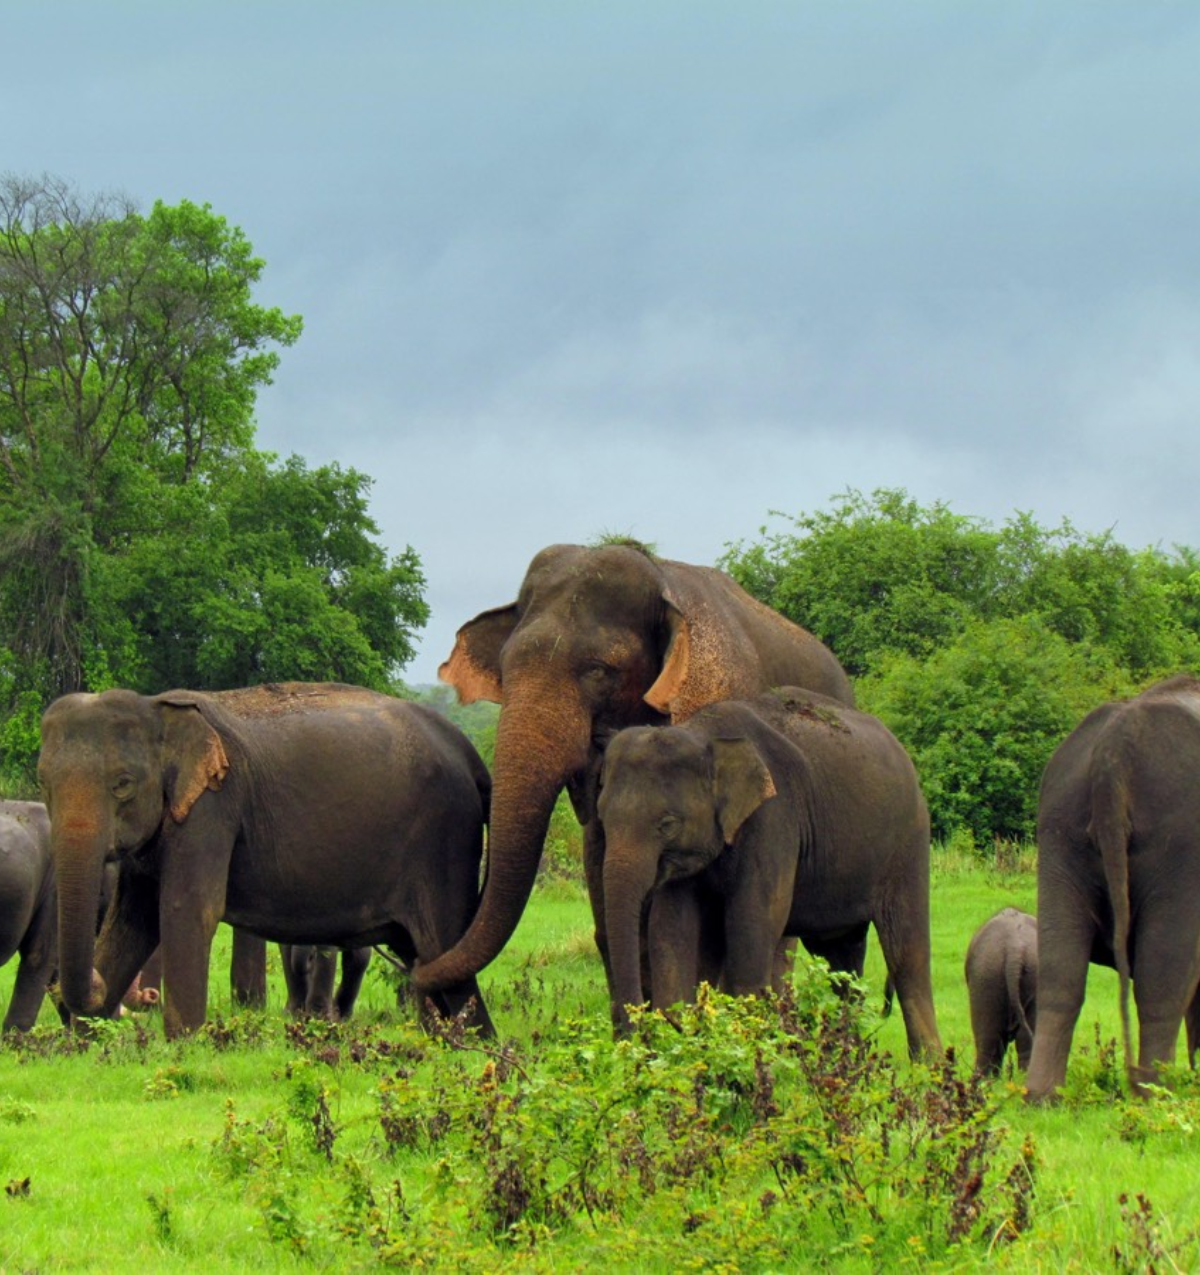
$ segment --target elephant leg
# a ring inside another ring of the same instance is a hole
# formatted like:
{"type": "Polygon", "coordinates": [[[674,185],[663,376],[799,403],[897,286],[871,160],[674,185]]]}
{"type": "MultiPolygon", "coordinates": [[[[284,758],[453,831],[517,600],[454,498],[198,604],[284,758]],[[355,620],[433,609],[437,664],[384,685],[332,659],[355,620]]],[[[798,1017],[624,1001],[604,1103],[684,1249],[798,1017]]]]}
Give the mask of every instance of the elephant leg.
{"type": "Polygon", "coordinates": [[[1043,866],[1039,874],[1038,902],[1039,964],[1037,999],[1037,1018],[1026,1084],[1029,1098],[1035,1102],[1049,1100],[1065,1080],[1072,1037],[1085,996],[1088,967],[1097,932],[1093,918],[1101,911],[1098,903],[1061,873],[1048,874],[1044,868],[1052,851],[1044,842],[1039,849],[1043,866]]]}
{"type": "Polygon", "coordinates": [[[910,1057],[938,1058],[943,1052],[936,1022],[932,989],[928,878],[927,874],[915,881],[903,882],[890,899],[885,899],[873,920],[889,976],[903,1015],[910,1057]]]}
{"type": "MultiPolygon", "coordinates": [[[[169,1039],[198,1029],[207,1020],[208,982],[212,943],[219,922],[225,911],[225,878],[213,879],[198,860],[201,854],[175,854],[164,869],[160,889],[160,927],[164,989],[164,1030],[169,1039]]],[[[153,948],[141,952],[123,987],[127,985],[153,948]]]]}
{"type": "MultiPolygon", "coordinates": [[[[608,944],[603,874],[605,853],[605,835],[603,826],[598,818],[592,818],[583,828],[583,859],[585,879],[593,917],[595,942],[604,966],[610,1001],[615,995],[608,944]]],[[[643,988],[651,987],[647,969],[643,967],[643,988]]]]}
{"type": "MultiPolygon", "coordinates": [[[[396,936],[388,940],[388,945],[409,969],[415,959],[423,963],[431,962],[454,945],[469,926],[477,895],[477,855],[469,852],[473,847],[465,846],[456,851],[453,847],[443,847],[445,873],[438,879],[421,879],[411,901],[408,924],[398,921],[396,936]]],[[[495,1030],[476,977],[472,977],[422,997],[419,1011],[422,1022],[428,1024],[429,1016],[426,1000],[431,1000],[439,1013],[455,1018],[470,1005],[466,1026],[478,1028],[482,1036],[495,1036],[495,1030]]]]}
{"type": "Polygon", "coordinates": [[[8,1008],[2,1026],[3,1031],[15,1030],[28,1032],[35,1024],[50,981],[55,974],[57,917],[53,906],[43,905],[34,915],[19,947],[19,963],[8,1008]]]}
{"type": "Polygon", "coordinates": [[[371,959],[371,949],[367,947],[343,949],[341,956],[341,980],[335,999],[336,1017],[341,1020],[348,1019],[353,1012],[365,974],[371,959]]]}
{"type": "Polygon", "coordinates": [[[725,911],[725,961],[722,986],[730,995],[756,995],[770,988],[775,973],[776,959],[791,906],[791,885],[785,894],[782,889],[768,891],[765,900],[759,890],[740,889],[727,903],[725,911]]]}
{"type": "Polygon", "coordinates": [[[794,972],[794,967],[797,939],[793,937],[786,937],[777,944],[773,960],[771,986],[776,993],[781,992],[786,985],[790,982],[794,972]]]}
{"type": "Polygon", "coordinates": [[[694,882],[677,880],[655,891],[651,897],[646,925],[648,958],[650,967],[650,1004],[657,1009],[694,1000],[699,982],[701,949],[707,938],[711,943],[712,935],[707,935],[702,902],[694,882]]]}
{"type": "Polygon", "coordinates": [[[1008,1044],[1007,1026],[1009,1014],[1007,999],[1003,986],[994,986],[990,984],[982,988],[972,987],[970,993],[970,1016],[975,1048],[975,1070],[979,1075],[994,1076],[1000,1072],[1008,1044]]]}
{"type": "Polygon", "coordinates": [[[260,1009],[265,1007],[267,996],[266,957],[266,940],[234,927],[233,932],[230,976],[231,986],[231,997],[234,1004],[246,1008],[260,1009]]]}
{"type": "Polygon", "coordinates": [[[303,1012],[307,998],[307,946],[279,943],[279,949],[287,996],[285,1012],[293,1017],[303,1012]]]}
{"type": "MultiPolygon", "coordinates": [[[[470,1007],[465,1023],[468,1028],[477,1028],[482,1036],[492,1038],[497,1034],[476,980],[473,976],[467,982],[433,993],[429,996],[440,1013],[448,1017],[455,1017],[470,1007]]],[[[422,1022],[428,1023],[428,1012],[423,1003],[421,1011],[422,1022]]]]}
{"type": "MultiPolygon", "coordinates": [[[[826,961],[832,974],[844,973],[860,980],[864,968],[868,937],[868,926],[864,924],[861,928],[832,940],[807,936],[803,939],[806,950],[812,955],[826,961]]],[[[834,978],[833,982],[834,990],[843,996],[848,992],[846,980],[834,978]]]]}
{"type": "Polygon", "coordinates": [[[1137,1008],[1139,1044],[1136,1082],[1157,1083],[1159,1064],[1174,1062],[1180,1026],[1195,996],[1200,971],[1196,951],[1196,923],[1182,912],[1188,901],[1184,899],[1170,909],[1171,915],[1164,915],[1165,907],[1148,910],[1153,923],[1142,922],[1138,928],[1135,959],[1131,970],[1134,1000],[1137,1008]]]}
{"type": "Polygon", "coordinates": [[[334,1017],[334,995],[340,950],[336,948],[312,946],[307,949],[308,989],[304,1010],[310,1016],[329,1020],[334,1017]]]}

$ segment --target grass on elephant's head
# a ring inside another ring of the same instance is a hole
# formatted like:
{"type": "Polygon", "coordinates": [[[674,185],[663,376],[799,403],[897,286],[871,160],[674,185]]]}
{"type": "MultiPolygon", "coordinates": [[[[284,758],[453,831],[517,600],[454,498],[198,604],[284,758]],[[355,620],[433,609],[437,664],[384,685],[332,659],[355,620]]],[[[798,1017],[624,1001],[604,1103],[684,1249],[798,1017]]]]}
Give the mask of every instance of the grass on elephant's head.
{"type": "MultiPolygon", "coordinates": [[[[0,1051],[0,1270],[275,1270],[445,1264],[447,1252],[463,1270],[630,1268],[636,1246],[656,1256],[638,1269],[674,1269],[704,1259],[706,1233],[737,1216],[746,1235],[760,1235],[770,1197],[788,1205],[788,1175],[729,1199],[715,1186],[661,1184],[623,1213],[602,1192],[566,1214],[530,1215],[538,1177],[578,1151],[571,1172],[588,1175],[587,1139],[623,1133],[633,1111],[606,1111],[604,1085],[623,1055],[608,1041],[606,992],[585,894],[579,882],[552,878],[538,886],[513,940],[479,979],[500,1037],[496,1042],[432,1042],[396,1004],[394,985],[376,960],[351,1025],[288,1024],[277,951],[271,948],[270,1002],[265,1013],[236,1012],[229,1002],[229,932],[222,927],[213,956],[209,1027],[195,1039],[166,1043],[157,1012],[99,1028],[88,1041],[64,1035],[48,1007],[31,1039],[0,1051]],[[495,1238],[481,1211],[519,1219],[495,1238]],[[560,1158],[543,1157],[555,1139],[560,1158]]],[[[1135,1104],[1121,1090],[1115,975],[1093,968],[1062,1104],[1030,1110],[1011,1070],[991,1090],[999,1105],[992,1127],[1035,1139],[1038,1166],[1031,1227],[1013,1241],[942,1258],[957,1270],[983,1263],[1009,1269],[1195,1269],[1200,1262],[1193,1203],[1200,1097],[1190,1073],[1180,1073],[1174,1094],[1135,1104]]],[[[977,926],[1006,903],[1036,910],[1032,875],[943,853],[934,854],[931,903],[935,997],[942,1036],[966,1068],[973,1051],[962,966],[966,944],[977,926]]],[[[883,1253],[918,1264],[929,1234],[894,1235],[885,1217],[872,1253],[855,1238],[836,1260],[815,1221],[787,1239],[787,1264],[879,1269],[883,1253]]],[[[746,1151],[746,1133],[689,1120],[678,1127],[676,1156],[715,1152],[729,1165],[746,1151]]],[[[901,1060],[905,1048],[900,1013],[878,1023],[878,1043],[901,1060]]],[[[884,986],[881,954],[872,937],[865,976],[872,1014],[884,986]]],[[[754,1266],[733,1229],[718,1236],[736,1265],[754,1266]]],[[[733,1065],[738,1041],[716,1041],[707,1068],[733,1065]]],[[[631,1175],[650,1174],[635,1141],[619,1141],[631,1175]]],[[[7,1003],[16,964],[0,968],[0,999],[7,1003]]],[[[553,1179],[559,1200],[573,1199],[568,1181],[553,1179]]],[[[703,1071],[680,1085],[685,1103],[703,1071]]]]}

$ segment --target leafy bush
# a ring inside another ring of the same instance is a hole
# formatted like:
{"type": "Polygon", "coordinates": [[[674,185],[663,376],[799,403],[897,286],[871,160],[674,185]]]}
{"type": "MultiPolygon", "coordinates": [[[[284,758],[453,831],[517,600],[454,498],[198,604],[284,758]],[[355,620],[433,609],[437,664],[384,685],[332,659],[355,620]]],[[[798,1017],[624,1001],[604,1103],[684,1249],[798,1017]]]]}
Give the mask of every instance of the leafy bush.
{"type": "Polygon", "coordinates": [[[929,806],[935,838],[948,838],[958,829],[968,829],[977,845],[990,847],[996,837],[1019,840],[1034,835],[1040,776],[1052,752],[1088,711],[1104,700],[1131,693],[1135,689],[1105,651],[1069,642],[1034,618],[974,623],[952,643],[923,659],[894,655],[858,684],[860,706],[880,717],[906,746],[916,765],[929,806]]]}
{"type": "Polygon", "coordinates": [[[480,1251],[458,1254],[464,1266],[485,1265],[505,1251],[516,1260],[571,1235],[596,1260],[656,1268],[677,1256],[680,1235],[689,1238],[710,1268],[784,1268],[802,1253],[867,1257],[871,1264],[887,1264],[1015,1239],[1030,1225],[1037,1158],[1029,1138],[1015,1146],[986,1087],[959,1074],[952,1057],[933,1069],[899,1067],[873,1043],[870,1014],[856,997],[835,997],[823,965],[802,959],[798,986],[781,997],[731,999],[703,988],[698,1002],[671,1013],[637,1013],[631,1037],[615,1043],[603,1019],[563,1018],[539,1035],[533,1050],[479,1041],[454,1021],[444,1023],[437,1039],[355,1044],[329,1050],[345,1030],[327,1026],[294,1039],[333,1071],[304,1060],[289,1068],[289,1093],[283,1110],[256,1122],[239,1119],[232,1102],[213,1150],[229,1177],[242,1180],[272,1238],[297,1252],[312,1252],[334,1226],[343,1242],[372,1247],[379,1261],[413,1263],[436,1249],[445,1230],[473,1218],[480,1251]],[[391,1063],[378,1085],[378,1127],[389,1168],[375,1166],[338,1150],[336,1067],[382,1057],[391,1063]],[[316,1158],[346,1191],[341,1212],[324,1218],[304,1214],[290,1185],[316,1158]],[[415,1164],[434,1166],[424,1190],[412,1189],[415,1164]],[[429,1061],[434,1080],[418,1085],[413,1070],[429,1061]]]}

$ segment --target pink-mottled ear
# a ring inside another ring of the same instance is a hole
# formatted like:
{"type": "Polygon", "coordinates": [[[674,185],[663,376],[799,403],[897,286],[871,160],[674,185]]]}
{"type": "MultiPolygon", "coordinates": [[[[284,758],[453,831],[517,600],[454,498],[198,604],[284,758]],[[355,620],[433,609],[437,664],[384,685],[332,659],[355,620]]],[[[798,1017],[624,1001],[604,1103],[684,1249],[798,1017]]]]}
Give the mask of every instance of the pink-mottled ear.
{"type": "Polygon", "coordinates": [[[732,845],[740,827],[764,802],[778,794],[771,775],[756,746],[749,738],[717,738],[710,741],[714,764],[714,791],[718,821],[726,845],[732,845]]]}
{"type": "Polygon", "coordinates": [[[176,823],[182,823],[203,792],[219,790],[229,769],[229,762],[219,734],[203,717],[195,699],[187,697],[159,697],[164,723],[164,781],[171,816],[176,823]]]}
{"type": "Polygon", "coordinates": [[[643,697],[646,703],[661,713],[676,720],[676,709],[690,670],[691,654],[690,628],[686,617],[670,596],[664,594],[665,618],[667,639],[662,668],[658,677],[643,697]]]}
{"type": "Polygon", "coordinates": [[[500,653],[517,622],[516,603],[485,611],[459,629],[451,656],[439,667],[438,678],[456,688],[461,703],[468,704],[481,699],[499,703],[503,697],[500,667],[500,653]]]}

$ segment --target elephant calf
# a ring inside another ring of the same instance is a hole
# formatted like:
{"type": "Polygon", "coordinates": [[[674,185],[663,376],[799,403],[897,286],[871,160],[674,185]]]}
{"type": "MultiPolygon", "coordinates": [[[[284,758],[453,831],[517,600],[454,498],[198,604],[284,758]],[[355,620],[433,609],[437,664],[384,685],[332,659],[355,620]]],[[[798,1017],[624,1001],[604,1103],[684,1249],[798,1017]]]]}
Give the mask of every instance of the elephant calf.
{"type": "Polygon", "coordinates": [[[1036,917],[1009,906],[985,922],[970,940],[965,960],[965,971],[976,1052],[976,1070],[983,1075],[997,1075],[1009,1045],[1015,1043],[1019,1068],[1028,1070],[1033,1041],[1038,970],[1038,941],[1036,917]]]}
{"type": "Polygon", "coordinates": [[[1,801],[0,806],[0,966],[18,954],[20,961],[8,1010],[3,1021],[3,1030],[29,1030],[36,1022],[47,987],[56,972],[57,902],[53,864],[50,849],[50,825],[45,807],[37,802],[1,801]]]}
{"type": "Polygon", "coordinates": [[[874,924],[905,1021],[910,1053],[941,1053],[931,987],[929,900],[929,818],[912,763],[901,746],[878,719],[814,692],[784,687],[749,700],[710,704],[679,725],[621,730],[608,745],[601,770],[598,809],[606,840],[603,885],[617,1028],[627,1023],[626,1006],[643,1002],[640,931],[648,902],[647,942],[653,1005],[660,1008],[693,995],[699,978],[718,968],[722,986],[731,993],[753,993],[771,986],[776,953],[783,936],[795,936],[835,969],[861,974],[869,924],[874,924]]]}
{"type": "Polygon", "coordinates": [[[307,944],[279,944],[288,993],[287,1012],[294,1015],[344,1021],[352,1014],[372,952],[370,947],[340,948],[307,944]],[[341,981],[335,992],[339,955],[341,959],[341,981]]]}

